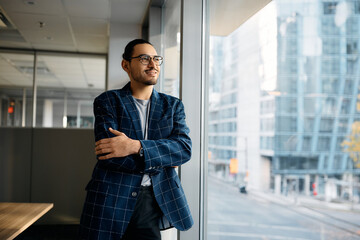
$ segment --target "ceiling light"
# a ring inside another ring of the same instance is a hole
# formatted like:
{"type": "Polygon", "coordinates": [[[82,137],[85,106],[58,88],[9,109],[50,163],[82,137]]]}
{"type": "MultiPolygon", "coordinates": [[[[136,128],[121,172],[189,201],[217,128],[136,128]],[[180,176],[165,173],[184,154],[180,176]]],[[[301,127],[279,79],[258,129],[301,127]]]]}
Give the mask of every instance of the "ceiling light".
{"type": "Polygon", "coordinates": [[[23,2],[28,5],[32,5],[31,6],[36,4],[36,1],[34,0],[24,0],[23,2]]]}
{"type": "Polygon", "coordinates": [[[3,28],[12,28],[12,26],[10,22],[2,12],[0,10],[0,27],[3,28]]]}
{"type": "Polygon", "coordinates": [[[0,20],[0,27],[2,28],[6,28],[7,26],[6,25],[2,20],[1,18],[0,20]]]}

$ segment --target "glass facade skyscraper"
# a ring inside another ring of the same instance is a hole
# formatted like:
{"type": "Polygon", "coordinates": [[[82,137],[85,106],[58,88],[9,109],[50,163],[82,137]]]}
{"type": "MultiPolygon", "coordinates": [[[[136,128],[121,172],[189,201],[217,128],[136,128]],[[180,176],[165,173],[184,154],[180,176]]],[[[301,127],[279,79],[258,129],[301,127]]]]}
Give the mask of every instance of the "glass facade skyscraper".
{"type": "Polygon", "coordinates": [[[360,1],[303,1],[275,0],[230,35],[211,40],[213,45],[222,40],[222,48],[216,48],[218,52],[212,52],[211,57],[215,59],[220,55],[224,70],[221,77],[211,73],[218,69],[210,64],[210,77],[222,83],[218,91],[214,90],[210,93],[209,152],[211,170],[218,173],[227,173],[231,158],[238,160],[238,168],[237,181],[250,187],[265,189],[270,188],[285,194],[291,191],[302,192],[308,195],[317,194],[332,199],[356,194],[359,172],[345,148],[344,141],[349,139],[354,122],[360,121],[358,102],[360,71],[359,53],[360,41],[360,1]]]}

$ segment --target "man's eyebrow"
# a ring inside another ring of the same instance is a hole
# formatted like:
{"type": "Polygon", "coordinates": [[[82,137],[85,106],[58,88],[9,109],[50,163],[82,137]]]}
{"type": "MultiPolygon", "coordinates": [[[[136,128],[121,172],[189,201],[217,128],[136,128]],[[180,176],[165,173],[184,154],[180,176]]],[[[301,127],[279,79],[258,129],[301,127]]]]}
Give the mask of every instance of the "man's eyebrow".
{"type": "Polygon", "coordinates": [[[140,54],[137,56],[144,56],[142,55],[151,56],[159,56],[161,55],[155,54],[156,55],[146,54],[140,54]]]}

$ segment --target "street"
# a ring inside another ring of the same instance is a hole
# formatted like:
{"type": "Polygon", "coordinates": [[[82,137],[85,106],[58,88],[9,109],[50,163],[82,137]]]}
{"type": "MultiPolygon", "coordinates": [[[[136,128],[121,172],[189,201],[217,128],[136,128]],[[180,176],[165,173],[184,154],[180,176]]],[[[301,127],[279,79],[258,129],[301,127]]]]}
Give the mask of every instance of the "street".
{"type": "Polygon", "coordinates": [[[290,205],[280,204],[250,192],[247,194],[241,194],[237,188],[230,184],[221,181],[212,177],[208,177],[208,224],[207,228],[208,240],[258,239],[265,240],[305,240],[360,239],[360,213],[327,209],[318,209],[307,206],[290,205]]]}

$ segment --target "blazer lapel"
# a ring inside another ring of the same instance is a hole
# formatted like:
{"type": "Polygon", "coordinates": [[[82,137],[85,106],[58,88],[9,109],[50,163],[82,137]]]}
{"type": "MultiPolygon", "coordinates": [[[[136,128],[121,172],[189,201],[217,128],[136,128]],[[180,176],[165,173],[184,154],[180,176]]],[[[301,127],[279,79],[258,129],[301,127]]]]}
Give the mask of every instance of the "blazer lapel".
{"type": "Polygon", "coordinates": [[[143,135],[141,125],[140,117],[133,98],[131,93],[130,84],[129,82],[123,89],[126,95],[122,96],[122,100],[129,115],[131,119],[131,121],[135,130],[135,132],[137,139],[142,140],[143,140],[143,135]]]}
{"type": "Polygon", "coordinates": [[[159,99],[159,95],[157,91],[154,88],[150,101],[150,105],[149,122],[148,135],[148,139],[154,139],[156,133],[155,129],[156,131],[158,128],[157,123],[161,120],[162,110],[162,103],[159,99]]]}

